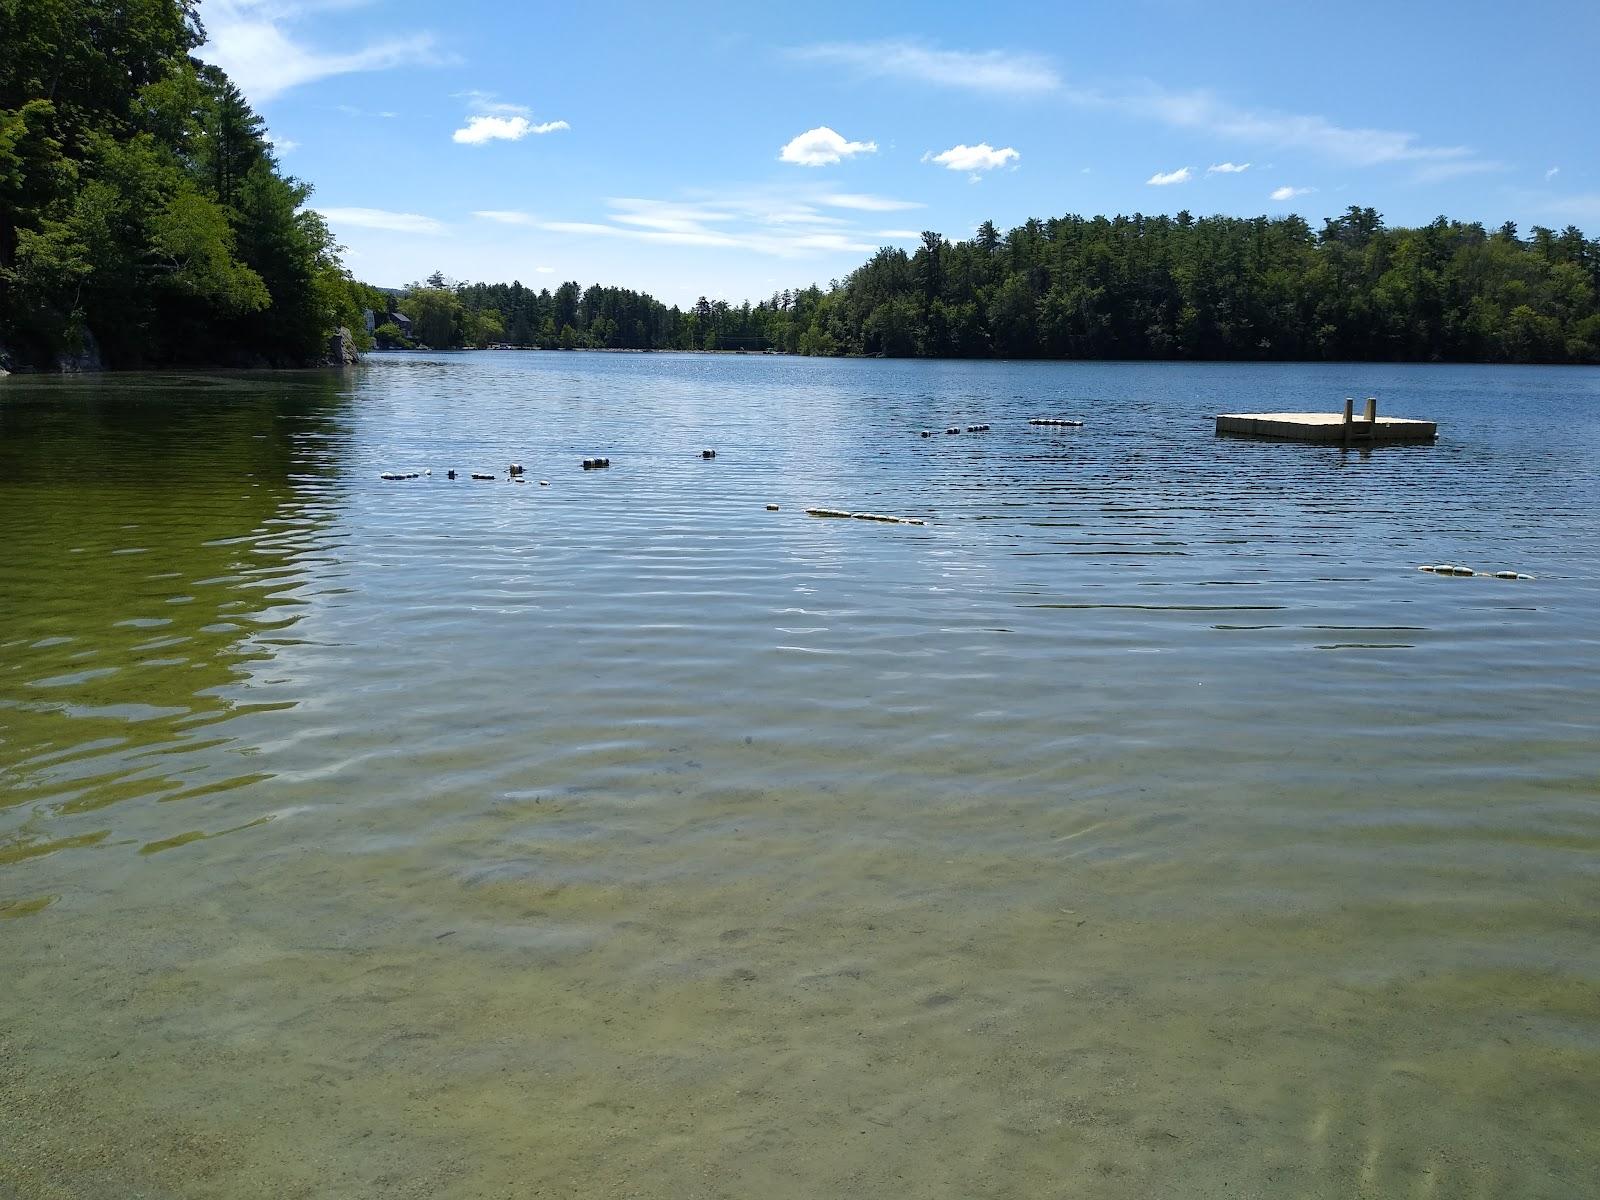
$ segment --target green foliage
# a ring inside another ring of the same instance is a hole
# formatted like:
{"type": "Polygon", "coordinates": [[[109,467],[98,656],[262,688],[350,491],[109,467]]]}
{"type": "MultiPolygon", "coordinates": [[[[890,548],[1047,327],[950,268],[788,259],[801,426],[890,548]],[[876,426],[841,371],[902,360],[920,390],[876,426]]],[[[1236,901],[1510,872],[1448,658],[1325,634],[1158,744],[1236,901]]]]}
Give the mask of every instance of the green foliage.
{"type": "Polygon", "coordinates": [[[465,343],[465,310],[454,292],[443,286],[412,287],[399,310],[412,319],[412,335],[418,345],[436,349],[458,348],[465,343]]]}
{"type": "Polygon", "coordinates": [[[311,189],[278,174],[261,121],[222,72],[188,57],[202,37],[192,0],[0,0],[0,240],[0,339],[22,360],[44,365],[93,333],[109,365],[197,362],[262,362],[289,365],[320,360],[336,324],[362,328],[354,286],[338,263],[337,248],[320,218],[303,208],[311,189]]]}
{"type": "Polygon", "coordinates": [[[811,355],[1191,359],[1333,359],[1600,362],[1600,242],[1571,227],[1559,233],[1536,226],[1524,240],[1510,224],[1490,233],[1482,226],[1439,219],[1420,229],[1389,229],[1374,209],[1353,207],[1315,232],[1300,218],[1152,217],[1034,219],[1004,234],[986,221],[969,242],[950,243],[928,232],[914,252],[885,247],[842,282],[774,294],[769,300],[737,306],[703,297],[688,309],[669,308],[641,293],[569,283],[537,293],[518,283],[455,285],[465,316],[453,345],[482,343],[487,315],[498,316],[507,343],[550,347],[778,351],[811,355]]]}
{"type": "Polygon", "coordinates": [[[415,345],[404,334],[398,325],[392,322],[386,322],[376,326],[373,332],[373,338],[380,349],[411,349],[415,345]]]}
{"type": "Polygon", "coordinates": [[[217,203],[190,187],[174,193],[150,222],[149,247],[160,268],[171,272],[162,282],[189,298],[205,301],[217,314],[228,315],[257,311],[270,305],[271,299],[259,275],[233,258],[233,235],[226,214],[217,203]]]}

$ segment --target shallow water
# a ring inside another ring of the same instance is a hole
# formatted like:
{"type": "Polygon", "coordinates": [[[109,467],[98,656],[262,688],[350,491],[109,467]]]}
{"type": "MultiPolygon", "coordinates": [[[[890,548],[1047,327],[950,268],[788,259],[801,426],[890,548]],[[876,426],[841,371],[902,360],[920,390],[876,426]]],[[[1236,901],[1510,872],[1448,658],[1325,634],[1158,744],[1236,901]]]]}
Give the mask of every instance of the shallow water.
{"type": "Polygon", "coordinates": [[[1593,1190],[1600,1134],[1600,371],[1527,368],[889,363],[726,357],[503,353],[378,357],[353,372],[0,380],[0,1196],[1573,1197],[1593,1190]],[[1375,393],[1385,414],[1438,419],[1439,444],[1362,452],[1213,438],[1212,413],[1331,406],[1375,393]],[[817,504],[924,517],[925,527],[808,518],[817,504]],[[1418,573],[1433,561],[1534,574],[1521,583],[1418,573]],[[922,439],[917,431],[982,421],[992,433],[922,439]],[[1082,416],[1081,430],[1028,427],[1044,415],[1082,416]]]}

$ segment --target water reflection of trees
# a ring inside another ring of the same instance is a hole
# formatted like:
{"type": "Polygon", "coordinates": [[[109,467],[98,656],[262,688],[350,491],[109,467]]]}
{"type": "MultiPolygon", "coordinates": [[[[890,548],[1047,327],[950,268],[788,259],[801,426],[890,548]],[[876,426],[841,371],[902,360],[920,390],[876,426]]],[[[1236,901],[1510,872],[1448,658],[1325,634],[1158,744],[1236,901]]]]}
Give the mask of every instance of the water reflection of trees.
{"type": "Polygon", "coordinates": [[[307,582],[337,497],[332,480],[349,437],[346,381],[333,372],[269,374],[104,376],[87,379],[11,379],[0,390],[0,609],[7,617],[0,634],[0,867],[70,846],[96,844],[113,831],[107,808],[125,801],[195,799],[262,779],[226,723],[244,712],[294,704],[292,695],[252,699],[261,665],[287,642],[307,603],[307,582]]]}

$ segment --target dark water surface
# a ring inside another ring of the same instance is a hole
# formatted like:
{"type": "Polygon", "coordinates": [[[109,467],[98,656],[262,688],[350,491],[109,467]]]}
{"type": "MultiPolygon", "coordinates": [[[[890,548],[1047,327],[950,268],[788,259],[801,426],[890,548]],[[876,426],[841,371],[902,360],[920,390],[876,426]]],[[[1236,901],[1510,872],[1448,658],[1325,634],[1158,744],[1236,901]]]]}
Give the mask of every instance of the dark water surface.
{"type": "Polygon", "coordinates": [[[1527,368],[888,363],[718,357],[503,353],[380,357],[349,373],[0,380],[0,1197],[1580,1197],[1600,1169],[1600,371],[1527,368]],[[1438,419],[1439,444],[1359,452],[1213,438],[1215,411],[1333,408],[1345,394],[1378,394],[1384,414],[1438,419]],[[925,517],[925,528],[808,518],[816,504],[925,517]],[[1535,575],[1520,582],[1419,574],[1434,561],[1535,575]],[[951,423],[992,423],[990,434],[917,437],[951,423]],[[1083,417],[1077,431],[1027,426],[1045,414],[1083,417]]]}

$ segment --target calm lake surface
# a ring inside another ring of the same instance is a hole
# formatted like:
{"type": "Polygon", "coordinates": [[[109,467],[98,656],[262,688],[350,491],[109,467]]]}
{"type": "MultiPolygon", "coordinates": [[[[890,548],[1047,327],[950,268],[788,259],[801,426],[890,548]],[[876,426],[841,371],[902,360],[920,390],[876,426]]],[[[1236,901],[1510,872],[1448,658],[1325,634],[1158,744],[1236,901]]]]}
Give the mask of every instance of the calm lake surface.
{"type": "Polygon", "coordinates": [[[1578,1197],[1600,1173],[1600,370],[1528,368],[939,363],[542,353],[383,356],[349,372],[0,379],[0,1197],[1578,1197]],[[1437,445],[1356,451],[1213,438],[1216,411],[1334,408],[1347,393],[1441,424],[1437,445]],[[808,504],[921,516],[926,527],[808,518],[808,504]],[[1535,575],[1519,582],[1418,573],[1438,561],[1535,575]],[[918,430],[981,421],[992,433],[921,439],[918,430]],[[1044,415],[1082,417],[1082,430],[1029,427],[1044,415]]]}

